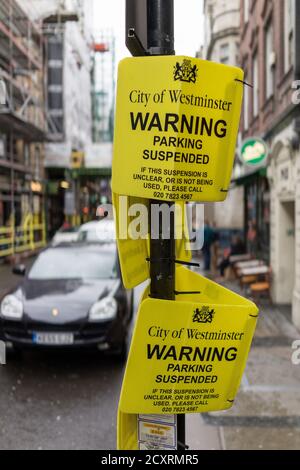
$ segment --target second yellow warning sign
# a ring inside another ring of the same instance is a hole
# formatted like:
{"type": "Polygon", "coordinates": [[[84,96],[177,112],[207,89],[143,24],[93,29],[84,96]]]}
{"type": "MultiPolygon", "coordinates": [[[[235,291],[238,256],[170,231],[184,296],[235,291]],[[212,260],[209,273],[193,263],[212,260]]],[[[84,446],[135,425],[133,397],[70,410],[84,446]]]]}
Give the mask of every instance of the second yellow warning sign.
{"type": "Polygon", "coordinates": [[[181,267],[176,270],[176,290],[186,294],[177,296],[176,301],[154,299],[149,297],[149,290],[145,291],[138,313],[123,383],[119,406],[122,413],[166,414],[197,413],[228,409],[232,406],[242,377],[255,328],[259,310],[253,303],[185,268],[181,267]],[[187,294],[187,290],[199,290],[199,294],[187,294]]]}

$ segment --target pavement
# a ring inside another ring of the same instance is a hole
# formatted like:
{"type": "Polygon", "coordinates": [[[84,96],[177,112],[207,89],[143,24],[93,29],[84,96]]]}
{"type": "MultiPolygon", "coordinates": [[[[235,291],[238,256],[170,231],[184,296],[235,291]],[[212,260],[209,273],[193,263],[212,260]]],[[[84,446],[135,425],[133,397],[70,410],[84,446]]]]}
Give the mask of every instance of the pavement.
{"type": "MultiPolygon", "coordinates": [[[[6,366],[0,367],[0,449],[114,449],[116,440],[116,411],[124,368],[124,364],[98,353],[85,354],[26,352],[22,359],[11,360],[6,366]]],[[[187,443],[191,450],[218,449],[266,449],[300,449],[300,365],[293,365],[291,360],[293,340],[300,339],[300,334],[291,323],[290,306],[272,306],[265,303],[260,306],[260,314],[257,328],[240,389],[232,409],[225,412],[187,415],[186,420],[187,443]]],[[[0,296],[20,280],[12,275],[10,266],[0,264],[0,296]]],[[[139,286],[135,291],[135,305],[136,309],[144,286],[139,286]]],[[[227,287],[239,292],[237,283],[226,283],[227,287]]]]}
{"type": "MultiPolygon", "coordinates": [[[[263,300],[259,306],[260,312],[257,327],[240,389],[233,406],[229,411],[206,413],[196,417],[188,417],[189,436],[191,449],[255,450],[261,449],[268,450],[300,450],[300,365],[292,364],[292,344],[295,340],[300,339],[300,332],[291,324],[291,306],[271,306],[263,300]]],[[[236,282],[225,282],[225,286],[241,294],[240,290],[236,282]]]]}

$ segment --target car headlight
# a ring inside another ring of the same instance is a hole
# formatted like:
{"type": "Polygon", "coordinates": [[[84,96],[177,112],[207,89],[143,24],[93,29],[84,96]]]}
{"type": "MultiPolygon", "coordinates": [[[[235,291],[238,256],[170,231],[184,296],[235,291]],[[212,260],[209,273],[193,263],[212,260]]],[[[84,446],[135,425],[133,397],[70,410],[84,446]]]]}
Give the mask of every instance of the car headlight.
{"type": "Polygon", "coordinates": [[[14,295],[8,295],[3,298],[3,299],[1,303],[1,315],[6,318],[13,319],[21,319],[23,315],[23,305],[21,300],[19,299],[14,295]]]}
{"type": "Polygon", "coordinates": [[[92,321],[99,321],[110,320],[114,318],[115,318],[117,311],[117,301],[112,297],[106,297],[96,302],[91,308],[89,314],[89,320],[92,321]]]}

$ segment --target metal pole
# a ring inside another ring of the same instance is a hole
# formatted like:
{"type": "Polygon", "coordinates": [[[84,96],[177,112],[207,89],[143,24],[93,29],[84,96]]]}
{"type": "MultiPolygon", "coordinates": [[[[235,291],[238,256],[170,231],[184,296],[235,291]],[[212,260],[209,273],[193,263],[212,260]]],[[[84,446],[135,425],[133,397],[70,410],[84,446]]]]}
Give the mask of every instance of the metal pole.
{"type": "MultiPolygon", "coordinates": [[[[169,300],[175,300],[175,240],[174,236],[175,230],[175,213],[170,211],[169,239],[163,239],[162,232],[163,224],[161,215],[157,229],[159,235],[157,239],[153,239],[151,234],[150,245],[150,276],[151,280],[150,289],[150,296],[154,298],[169,300]]],[[[174,4],[173,0],[147,0],[147,21],[148,53],[151,55],[174,55],[174,4]]],[[[178,447],[185,446],[185,415],[177,415],[178,437],[178,447]]],[[[150,229],[153,230],[154,226],[154,222],[152,219],[152,209],[155,205],[159,207],[166,204],[171,208],[174,203],[150,200],[150,229]]]]}
{"type": "MultiPolygon", "coordinates": [[[[150,272],[151,282],[150,293],[151,297],[168,300],[175,300],[175,262],[174,217],[171,217],[169,231],[170,235],[169,239],[162,239],[162,220],[159,221],[159,227],[155,227],[159,233],[159,239],[150,239],[150,272]]],[[[151,55],[174,55],[174,11],[173,0],[148,0],[147,5],[148,50],[151,55]]],[[[172,207],[172,203],[168,203],[157,201],[150,201],[150,226],[153,231],[154,225],[151,216],[151,208],[155,205],[160,207],[163,204],[167,204],[172,207]]]]}

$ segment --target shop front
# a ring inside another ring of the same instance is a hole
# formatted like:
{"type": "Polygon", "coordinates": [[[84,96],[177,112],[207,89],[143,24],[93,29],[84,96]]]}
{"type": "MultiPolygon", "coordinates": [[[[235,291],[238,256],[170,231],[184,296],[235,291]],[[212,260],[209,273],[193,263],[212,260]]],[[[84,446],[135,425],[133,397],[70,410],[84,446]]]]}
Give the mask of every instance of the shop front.
{"type": "Polygon", "coordinates": [[[270,191],[266,168],[263,167],[245,174],[236,180],[235,184],[244,188],[244,239],[247,252],[251,254],[253,258],[263,259],[268,265],[270,261],[270,191]]]}
{"type": "Polygon", "coordinates": [[[272,148],[272,158],[269,170],[269,178],[271,185],[271,260],[273,279],[273,298],[275,303],[292,305],[293,322],[300,328],[300,207],[300,168],[299,161],[300,157],[299,150],[293,149],[292,142],[288,135],[288,128],[285,133],[277,136],[272,148]]]}

